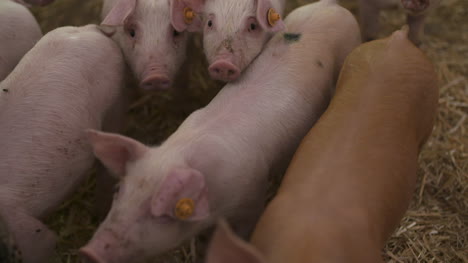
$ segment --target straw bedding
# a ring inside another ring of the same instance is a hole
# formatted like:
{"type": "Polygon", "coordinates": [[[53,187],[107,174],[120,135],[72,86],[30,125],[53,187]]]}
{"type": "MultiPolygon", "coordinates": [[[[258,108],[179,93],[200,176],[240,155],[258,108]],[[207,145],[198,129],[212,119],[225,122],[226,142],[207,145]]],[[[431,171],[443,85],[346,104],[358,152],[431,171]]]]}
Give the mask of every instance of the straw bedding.
{"type": "MultiPolygon", "coordinates": [[[[440,80],[439,112],[432,136],[420,156],[419,180],[410,209],[382,252],[387,262],[445,262],[449,263],[468,262],[468,103],[468,0],[444,0],[441,7],[433,12],[427,21],[426,34],[422,48],[435,64],[440,80]]],[[[173,89],[169,92],[145,93],[134,92],[133,100],[127,114],[128,124],[124,133],[149,144],[159,143],[170,135],[191,112],[207,104],[221,88],[221,84],[210,80],[207,74],[205,61],[201,49],[200,37],[196,36],[191,44],[192,51],[188,62],[173,89]]],[[[48,223],[58,234],[60,238],[56,262],[78,262],[77,249],[89,240],[98,223],[93,214],[94,192],[94,179],[92,175],[88,182],[51,217],[48,223]]],[[[37,8],[33,10],[45,33],[63,25],[82,25],[90,23],[98,23],[102,0],[57,0],[54,4],[44,8],[37,8]]],[[[404,14],[399,10],[387,10],[380,16],[383,26],[382,37],[401,27],[405,20],[404,14]]],[[[197,241],[194,240],[165,256],[165,262],[191,262],[197,241]]],[[[310,2],[303,0],[288,0],[288,11],[300,5],[310,2]]],[[[357,6],[354,0],[343,0],[345,6],[356,14],[357,6]]],[[[272,185],[276,186],[279,180],[273,180],[272,185]]]]}

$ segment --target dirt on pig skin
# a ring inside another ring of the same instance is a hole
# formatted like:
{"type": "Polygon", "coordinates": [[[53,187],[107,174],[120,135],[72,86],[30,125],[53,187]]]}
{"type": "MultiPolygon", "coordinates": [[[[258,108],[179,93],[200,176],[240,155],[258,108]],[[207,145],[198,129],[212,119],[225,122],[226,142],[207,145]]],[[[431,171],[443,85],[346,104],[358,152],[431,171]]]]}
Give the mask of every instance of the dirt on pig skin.
{"type": "MultiPolygon", "coordinates": [[[[465,22],[468,15],[468,2],[464,0],[446,0],[427,17],[421,48],[435,64],[440,79],[441,95],[439,103],[439,113],[433,135],[422,153],[420,161],[419,181],[410,210],[398,229],[388,243],[383,253],[387,262],[422,262],[443,262],[458,263],[467,262],[468,240],[468,223],[466,190],[468,186],[468,157],[465,152],[468,140],[467,105],[468,66],[465,61],[468,56],[468,23],[465,22]]],[[[172,91],[144,93],[135,91],[135,97],[128,111],[129,122],[124,133],[148,144],[158,144],[170,135],[191,112],[207,104],[224,84],[211,80],[207,71],[208,65],[203,54],[201,38],[198,34],[190,44],[191,56],[176,81],[175,87],[172,91]]],[[[94,179],[86,183],[76,195],[65,203],[59,212],[50,217],[48,223],[59,235],[59,240],[56,263],[78,263],[77,249],[89,241],[99,222],[93,213],[94,195],[94,179]]],[[[57,27],[67,25],[81,25],[100,22],[101,0],[57,0],[44,8],[36,7],[32,9],[45,33],[57,27]]],[[[406,21],[405,13],[398,9],[383,11],[380,17],[381,25],[381,32],[379,36],[383,37],[400,28],[406,21]]],[[[196,248],[200,245],[195,239],[154,262],[180,263],[192,262],[196,248]]],[[[285,16],[294,8],[313,1],[307,0],[287,0],[285,16]]],[[[339,0],[356,15],[358,10],[357,0],[339,0]]],[[[270,181],[270,195],[273,195],[282,178],[279,174],[270,181]]]]}

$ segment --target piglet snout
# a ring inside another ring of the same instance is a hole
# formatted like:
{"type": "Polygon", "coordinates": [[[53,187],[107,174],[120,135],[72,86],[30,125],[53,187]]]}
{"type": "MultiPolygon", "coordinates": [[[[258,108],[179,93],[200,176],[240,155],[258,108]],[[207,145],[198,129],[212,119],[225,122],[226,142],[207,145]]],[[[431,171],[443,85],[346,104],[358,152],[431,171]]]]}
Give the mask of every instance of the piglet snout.
{"type": "Polygon", "coordinates": [[[212,63],[208,70],[211,76],[214,79],[223,81],[228,82],[236,80],[240,75],[240,70],[238,67],[226,60],[219,60],[212,63]]]}
{"type": "Polygon", "coordinates": [[[107,263],[107,262],[103,260],[97,255],[95,251],[88,247],[84,247],[79,250],[79,253],[82,259],[81,263],[107,263]]]}
{"type": "Polygon", "coordinates": [[[147,90],[164,90],[170,88],[171,82],[167,73],[167,69],[163,65],[156,63],[149,63],[141,76],[142,80],[140,84],[140,88],[147,90]]]}
{"type": "Polygon", "coordinates": [[[169,88],[171,84],[169,78],[165,75],[155,74],[147,77],[141,82],[140,87],[143,89],[148,90],[163,89],[167,89],[169,88]]]}

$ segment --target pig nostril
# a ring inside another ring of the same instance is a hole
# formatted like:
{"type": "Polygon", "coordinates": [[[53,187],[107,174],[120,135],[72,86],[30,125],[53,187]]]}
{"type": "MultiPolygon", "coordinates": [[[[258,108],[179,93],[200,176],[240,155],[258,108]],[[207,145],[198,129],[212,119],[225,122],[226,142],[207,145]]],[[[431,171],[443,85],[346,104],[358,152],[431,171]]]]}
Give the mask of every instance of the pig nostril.
{"type": "Polygon", "coordinates": [[[230,75],[234,75],[235,74],[234,70],[229,70],[228,73],[230,75]]]}
{"type": "Polygon", "coordinates": [[[215,72],[218,73],[220,73],[220,69],[219,68],[215,68],[215,72]]]}

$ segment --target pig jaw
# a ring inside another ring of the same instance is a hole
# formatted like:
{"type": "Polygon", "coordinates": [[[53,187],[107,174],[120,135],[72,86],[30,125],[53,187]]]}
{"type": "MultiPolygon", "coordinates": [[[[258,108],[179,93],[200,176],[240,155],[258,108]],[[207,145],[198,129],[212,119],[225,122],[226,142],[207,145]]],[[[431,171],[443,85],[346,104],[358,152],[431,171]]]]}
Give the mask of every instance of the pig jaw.
{"type": "Polygon", "coordinates": [[[119,263],[138,262],[151,259],[167,251],[176,247],[193,235],[198,228],[196,224],[176,222],[170,219],[159,219],[149,216],[146,218],[134,218],[131,223],[123,225],[108,219],[101,225],[89,243],[84,247],[80,249],[80,255],[86,262],[93,263],[119,263]]]}

